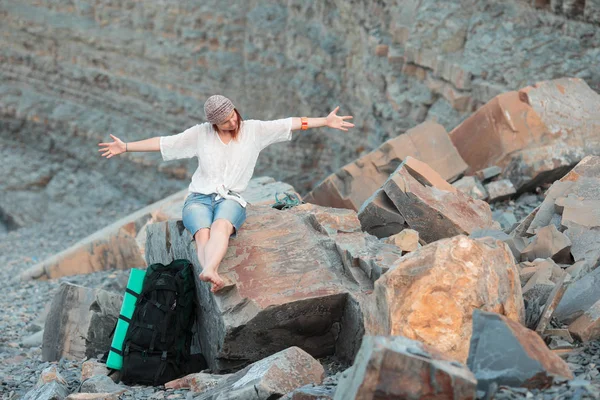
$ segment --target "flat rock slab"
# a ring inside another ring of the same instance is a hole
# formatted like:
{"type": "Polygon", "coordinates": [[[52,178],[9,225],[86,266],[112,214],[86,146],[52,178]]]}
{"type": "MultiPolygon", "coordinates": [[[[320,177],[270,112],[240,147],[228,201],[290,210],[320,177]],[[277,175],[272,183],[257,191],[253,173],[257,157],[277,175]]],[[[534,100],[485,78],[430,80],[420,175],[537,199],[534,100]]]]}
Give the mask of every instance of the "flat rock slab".
{"type": "Polygon", "coordinates": [[[600,128],[600,115],[596,112],[600,107],[600,96],[590,88],[583,80],[575,78],[563,78],[555,80],[540,82],[517,91],[508,92],[497,96],[479,109],[450,133],[451,139],[458,151],[469,167],[467,175],[495,164],[503,169],[503,177],[510,180],[518,191],[560,178],[572,166],[589,154],[600,155],[600,142],[597,137],[597,133],[600,128]]]}
{"type": "MultiPolygon", "coordinates": [[[[209,285],[197,279],[197,293],[202,309],[198,316],[198,330],[202,348],[210,367],[215,371],[226,371],[261,359],[291,346],[297,346],[316,357],[334,354],[352,359],[359,345],[354,339],[363,328],[363,316],[360,308],[347,307],[350,293],[369,293],[373,288],[373,283],[403,254],[396,246],[383,243],[376,238],[362,231],[355,211],[345,209],[334,209],[305,204],[281,212],[270,207],[249,207],[247,220],[235,239],[231,240],[225,257],[218,270],[228,283],[227,287],[215,295],[209,292],[209,285]]],[[[176,258],[186,258],[193,262],[198,275],[201,270],[190,234],[183,227],[179,220],[149,226],[147,249],[148,263],[160,262],[164,264],[176,258]]]]}
{"type": "Polygon", "coordinates": [[[384,275],[375,284],[375,306],[368,316],[375,321],[367,326],[380,330],[369,333],[388,335],[398,335],[421,341],[439,350],[456,360],[463,362],[467,359],[472,326],[471,318],[474,308],[503,313],[514,321],[524,322],[524,308],[517,268],[508,247],[501,242],[488,237],[474,240],[461,235],[432,243],[404,256],[384,275]]]}
{"type": "Polygon", "coordinates": [[[466,366],[455,361],[436,350],[422,343],[399,336],[392,337],[372,336],[365,336],[358,354],[352,367],[344,373],[338,383],[334,398],[338,400],[355,399],[422,399],[426,398],[465,399],[476,399],[476,379],[466,366]]]}
{"type": "Polygon", "coordinates": [[[444,128],[439,124],[429,121],[421,124],[403,134],[389,140],[382,144],[379,148],[347,165],[328,177],[304,198],[305,202],[326,206],[359,210],[364,202],[381,187],[388,177],[406,157],[411,156],[429,165],[446,180],[452,179],[459,175],[466,169],[466,165],[457,152],[444,128]]]}
{"type": "Polygon", "coordinates": [[[202,393],[194,398],[199,400],[230,399],[265,400],[278,398],[298,388],[308,384],[320,384],[324,376],[324,370],[319,362],[298,347],[291,347],[252,364],[240,371],[220,381],[217,386],[202,393]]]}
{"type": "Polygon", "coordinates": [[[64,282],[61,286],[52,301],[45,324],[41,358],[45,361],[56,361],[64,357],[71,359],[82,360],[86,358],[95,358],[98,354],[102,354],[109,349],[111,341],[110,334],[116,323],[119,314],[123,296],[100,289],[92,289],[64,282]]]}
{"type": "Polygon", "coordinates": [[[539,335],[518,323],[498,314],[476,310],[473,314],[473,333],[470,343],[469,355],[467,364],[477,379],[477,389],[482,390],[487,390],[490,384],[495,383],[499,385],[514,386],[521,386],[529,388],[544,388],[551,385],[555,377],[566,379],[573,379],[573,375],[566,363],[558,356],[549,350],[539,335]]]}
{"type": "Polygon", "coordinates": [[[483,201],[475,200],[463,193],[444,181],[439,175],[424,164],[408,157],[389,178],[383,186],[385,192],[394,204],[410,228],[419,232],[419,236],[428,244],[437,240],[462,234],[468,234],[477,229],[496,228],[497,224],[493,221],[489,205],[483,201]]]}

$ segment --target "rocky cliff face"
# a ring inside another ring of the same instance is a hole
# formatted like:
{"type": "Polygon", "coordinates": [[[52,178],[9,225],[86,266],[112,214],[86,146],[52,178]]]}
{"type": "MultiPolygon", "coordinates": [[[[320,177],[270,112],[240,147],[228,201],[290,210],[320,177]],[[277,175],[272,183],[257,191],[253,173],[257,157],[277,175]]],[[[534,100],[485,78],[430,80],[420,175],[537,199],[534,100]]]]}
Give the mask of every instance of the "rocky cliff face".
{"type": "Polygon", "coordinates": [[[110,220],[107,209],[122,215],[184,187],[195,162],[162,163],[158,154],[131,154],[107,161],[97,155],[96,143],[107,140],[109,132],[128,141],[179,132],[203,119],[202,103],[213,92],[231,96],[245,118],[268,119],[303,115],[322,116],[339,104],[343,114],[354,114],[356,128],[348,134],[321,129],[296,134],[292,143],[274,145],[261,156],[255,175],[266,174],[290,183],[303,193],[331,172],[369,150],[425,120],[436,120],[448,130],[497,94],[543,80],[572,75],[584,79],[592,89],[600,92],[600,6],[597,1],[538,0],[526,1],[341,0],[272,2],[265,0],[252,0],[225,5],[219,1],[171,2],[167,1],[23,0],[0,2],[0,150],[5,161],[0,168],[0,215],[10,229],[70,216],[68,208],[87,204],[86,212],[110,220]]]}

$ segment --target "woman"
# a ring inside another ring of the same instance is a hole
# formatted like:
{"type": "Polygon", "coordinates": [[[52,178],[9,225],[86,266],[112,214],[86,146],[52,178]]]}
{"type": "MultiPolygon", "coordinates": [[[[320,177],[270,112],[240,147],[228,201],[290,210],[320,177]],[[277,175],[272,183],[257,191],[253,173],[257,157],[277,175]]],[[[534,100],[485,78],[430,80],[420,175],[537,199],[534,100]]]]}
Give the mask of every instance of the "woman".
{"type": "Polygon", "coordinates": [[[346,131],[355,125],[346,121],[353,116],[337,116],[338,106],[325,118],[296,117],[271,121],[248,120],[244,121],[231,101],[224,96],[214,95],[207,100],[204,106],[207,123],[196,125],[176,135],[158,137],[127,143],[112,135],[112,143],[99,143],[101,155],[107,158],[126,152],[160,151],[164,160],[198,157],[199,165],[193,176],[183,208],[183,223],[196,241],[198,259],[203,270],[199,277],[203,281],[212,283],[212,293],[224,287],[224,282],[218,273],[218,267],[226,252],[230,237],[234,237],[246,219],[246,203],[241,194],[246,188],[252,176],[259,152],[271,144],[291,139],[291,131],[325,126],[346,131]]]}

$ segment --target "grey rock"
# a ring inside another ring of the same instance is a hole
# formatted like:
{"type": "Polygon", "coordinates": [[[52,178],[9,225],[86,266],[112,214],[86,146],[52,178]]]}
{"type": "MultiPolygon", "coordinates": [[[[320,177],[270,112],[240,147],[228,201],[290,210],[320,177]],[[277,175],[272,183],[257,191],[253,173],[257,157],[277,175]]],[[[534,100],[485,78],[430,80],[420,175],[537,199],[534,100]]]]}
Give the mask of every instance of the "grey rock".
{"type": "Polygon", "coordinates": [[[72,284],[63,283],[52,301],[50,312],[46,320],[43,339],[42,356],[45,361],[53,361],[64,357],[77,359],[94,358],[99,354],[103,354],[110,346],[111,339],[109,335],[115,324],[120,311],[122,296],[102,290],[95,290],[72,284]]]}
{"type": "Polygon", "coordinates": [[[55,381],[50,382],[36,387],[28,392],[23,396],[23,400],[63,400],[67,397],[69,393],[68,389],[65,385],[55,381]]]}
{"type": "Polygon", "coordinates": [[[523,386],[531,388],[543,387],[553,380],[555,375],[569,378],[573,377],[566,364],[557,356],[549,351],[542,340],[535,332],[528,330],[524,327],[497,314],[475,310],[473,314],[473,328],[467,364],[477,379],[477,389],[486,391],[492,383],[509,386],[523,386]]]}
{"type": "Polygon", "coordinates": [[[571,284],[566,291],[561,301],[556,309],[554,316],[561,322],[567,324],[571,323],[580,316],[596,302],[600,299],[600,268],[598,268],[571,284]]]}
{"type": "Polygon", "coordinates": [[[115,383],[109,376],[103,375],[95,375],[83,381],[81,385],[80,392],[85,393],[110,393],[123,392],[129,389],[128,387],[121,385],[115,383]]]}
{"type": "Polygon", "coordinates": [[[38,347],[42,345],[44,332],[43,333],[43,330],[35,333],[23,339],[21,343],[22,347],[38,347]]]}
{"type": "Polygon", "coordinates": [[[391,236],[399,232],[408,227],[404,219],[387,195],[382,189],[379,189],[362,205],[358,213],[358,217],[360,221],[363,230],[379,238],[383,238],[391,236]]]}

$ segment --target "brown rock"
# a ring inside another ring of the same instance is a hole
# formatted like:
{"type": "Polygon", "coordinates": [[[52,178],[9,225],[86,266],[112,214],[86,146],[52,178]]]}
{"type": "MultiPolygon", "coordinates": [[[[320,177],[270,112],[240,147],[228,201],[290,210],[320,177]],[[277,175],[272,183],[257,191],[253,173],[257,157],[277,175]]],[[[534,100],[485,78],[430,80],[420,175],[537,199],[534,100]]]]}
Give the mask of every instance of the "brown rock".
{"type": "Polygon", "coordinates": [[[458,361],[465,361],[468,353],[468,342],[471,335],[471,315],[475,308],[503,313],[513,320],[524,322],[524,309],[517,269],[509,249],[501,242],[488,237],[474,240],[461,235],[431,243],[404,257],[375,283],[375,301],[377,305],[370,316],[379,322],[375,327],[381,329],[376,334],[399,335],[423,342],[436,348],[458,361]]]}
{"type": "MultiPolygon", "coordinates": [[[[268,206],[248,207],[248,219],[236,238],[232,240],[218,272],[231,283],[228,287],[213,295],[208,284],[197,281],[197,294],[199,302],[205,306],[198,318],[199,335],[202,349],[211,369],[217,371],[235,368],[261,359],[291,346],[298,346],[315,357],[335,354],[343,358],[352,358],[360,345],[356,339],[363,328],[363,318],[360,307],[348,307],[349,294],[362,294],[372,290],[374,281],[401,256],[401,250],[361,231],[360,224],[355,212],[347,209],[331,209],[308,204],[304,204],[285,211],[276,210],[268,206]]],[[[193,262],[197,272],[202,271],[197,261],[195,244],[179,221],[150,225],[146,255],[150,263],[156,262],[167,263],[176,258],[186,258],[193,262]]]]}
{"type": "Polygon", "coordinates": [[[51,365],[43,370],[41,373],[36,386],[41,386],[48,383],[55,381],[62,385],[68,386],[67,382],[62,376],[55,365],[51,365]]]}
{"type": "Polygon", "coordinates": [[[379,57],[387,57],[388,55],[389,49],[388,45],[387,45],[380,44],[376,46],[375,51],[375,55],[379,57]]]}
{"type": "Polygon", "coordinates": [[[452,131],[450,136],[458,151],[469,167],[468,174],[496,164],[503,169],[505,178],[510,180],[519,192],[546,182],[551,182],[558,178],[587,154],[600,154],[600,146],[595,138],[600,126],[600,117],[596,111],[600,106],[600,95],[591,90],[583,80],[574,78],[564,78],[543,82],[524,88],[519,91],[508,92],[495,97],[452,131]],[[565,110],[577,110],[575,115],[565,110]]]}
{"type": "Polygon", "coordinates": [[[121,396],[121,393],[74,393],[67,396],[66,400],[119,400],[121,396]]]}
{"type": "Polygon", "coordinates": [[[93,376],[100,375],[108,375],[110,371],[106,365],[106,364],[98,362],[95,358],[84,362],[82,364],[81,381],[84,381],[89,378],[93,376]]]}
{"type": "Polygon", "coordinates": [[[327,178],[304,198],[305,202],[326,206],[359,210],[365,201],[383,185],[390,175],[407,156],[411,156],[427,164],[445,180],[450,180],[461,174],[466,168],[452,144],[445,129],[439,124],[431,122],[425,122],[397,137],[387,141],[374,151],[345,166],[341,169],[327,178]]]}
{"type": "Polygon", "coordinates": [[[402,337],[365,336],[358,354],[352,367],[344,373],[339,381],[334,400],[356,399],[475,399],[477,382],[472,373],[463,365],[455,361],[431,347],[419,342],[402,337]]]}
{"type": "Polygon", "coordinates": [[[403,217],[410,228],[416,230],[424,241],[428,243],[444,238],[462,234],[468,234],[477,229],[492,228],[498,226],[492,219],[491,212],[488,204],[482,201],[475,200],[457,190],[424,164],[408,157],[405,161],[384,184],[383,189],[403,217]]]}
{"type": "Polygon", "coordinates": [[[403,231],[388,238],[384,242],[392,244],[400,248],[404,252],[411,252],[416,250],[419,246],[419,236],[418,232],[411,229],[404,229],[403,231]]]}
{"type": "Polygon", "coordinates": [[[571,246],[571,240],[564,234],[558,231],[554,225],[550,225],[539,229],[536,235],[528,246],[523,251],[521,255],[522,261],[532,261],[539,258],[545,259],[550,258],[557,262],[570,262],[571,260],[570,252],[571,246]]]}
{"type": "Polygon", "coordinates": [[[582,315],[569,325],[568,329],[571,334],[580,341],[585,342],[600,339],[600,300],[595,303],[582,315]]]}
{"type": "Polygon", "coordinates": [[[556,308],[560,302],[570,283],[570,279],[568,274],[564,273],[558,280],[555,286],[549,295],[545,303],[544,309],[542,311],[540,319],[535,329],[538,334],[543,335],[553,316],[554,312],[556,308]]]}
{"type": "Polygon", "coordinates": [[[468,362],[467,364],[477,379],[477,389],[486,390],[493,382],[499,385],[514,386],[521,386],[529,388],[544,388],[550,386],[555,377],[566,379],[573,379],[573,375],[568,366],[561,358],[548,349],[540,336],[517,322],[498,314],[476,310],[473,314],[473,334],[470,345],[468,362]]]}
{"type": "Polygon", "coordinates": [[[291,391],[306,384],[321,384],[324,374],[324,370],[320,363],[298,347],[291,347],[252,364],[240,371],[224,379],[215,387],[206,391],[194,398],[204,400],[227,397],[232,399],[255,398],[263,399],[272,398],[278,398],[291,391]]]}
{"type": "Polygon", "coordinates": [[[52,300],[50,311],[45,323],[42,351],[42,360],[47,361],[56,361],[62,358],[81,360],[87,358],[91,358],[103,353],[110,347],[111,341],[110,334],[116,323],[119,314],[122,301],[122,296],[99,289],[91,289],[63,282],[52,300]]]}
{"type": "Polygon", "coordinates": [[[488,194],[488,201],[490,202],[501,201],[509,198],[516,193],[516,191],[511,181],[507,179],[503,179],[501,180],[497,180],[484,185],[486,190],[488,194]]]}

